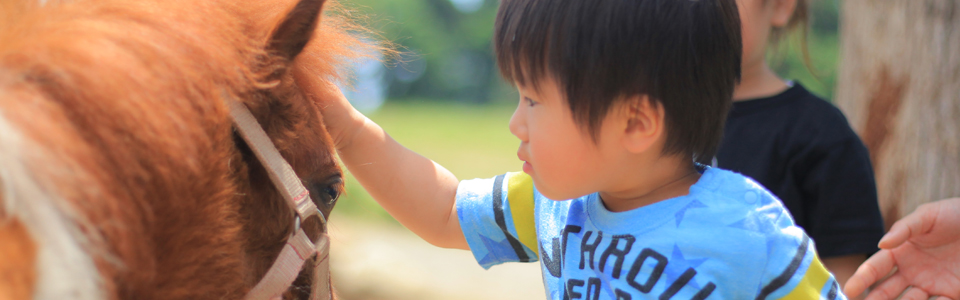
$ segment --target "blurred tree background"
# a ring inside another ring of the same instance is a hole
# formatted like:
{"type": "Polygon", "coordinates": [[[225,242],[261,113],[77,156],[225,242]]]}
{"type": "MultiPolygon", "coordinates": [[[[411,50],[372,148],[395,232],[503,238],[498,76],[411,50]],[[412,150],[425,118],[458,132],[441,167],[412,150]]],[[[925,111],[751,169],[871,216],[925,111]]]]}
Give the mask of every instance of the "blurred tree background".
{"type": "MultiPolygon", "coordinates": [[[[349,0],[342,3],[356,15],[363,17],[367,26],[383,36],[373,38],[393,41],[400,53],[396,59],[384,59],[384,63],[373,61],[359,63],[354,87],[345,89],[348,98],[402,144],[445,166],[461,179],[491,177],[504,172],[520,170],[520,164],[515,154],[518,143],[508,130],[507,123],[517,100],[515,89],[502,80],[496,67],[493,52],[492,36],[498,0],[349,0]]],[[[827,99],[832,99],[837,76],[839,0],[812,0],[810,7],[811,22],[806,40],[811,68],[807,67],[801,50],[802,36],[799,31],[784,39],[778,47],[771,47],[768,57],[774,70],[784,78],[800,82],[811,91],[827,99]]],[[[352,178],[348,178],[348,191],[338,206],[338,212],[354,216],[390,220],[352,178]]]]}

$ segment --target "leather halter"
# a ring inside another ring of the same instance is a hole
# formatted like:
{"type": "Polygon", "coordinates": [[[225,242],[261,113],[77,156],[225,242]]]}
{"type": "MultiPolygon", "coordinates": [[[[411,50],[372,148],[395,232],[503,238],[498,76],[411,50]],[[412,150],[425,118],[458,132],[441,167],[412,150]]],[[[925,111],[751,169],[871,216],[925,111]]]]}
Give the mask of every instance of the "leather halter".
{"type": "Polygon", "coordinates": [[[310,295],[310,300],[329,300],[333,298],[329,277],[329,240],[326,234],[326,219],[311,200],[309,194],[292,168],[282,157],[270,139],[245,105],[227,96],[227,101],[233,121],[237,130],[266,170],[271,180],[296,215],[293,226],[295,233],[289,237],[281,252],[265,275],[245,296],[244,300],[278,299],[292,284],[300,272],[305,261],[315,254],[317,264],[314,268],[312,285],[322,285],[310,295]],[[319,234],[316,241],[311,241],[300,223],[312,217],[318,217],[323,232],[319,234]]]}

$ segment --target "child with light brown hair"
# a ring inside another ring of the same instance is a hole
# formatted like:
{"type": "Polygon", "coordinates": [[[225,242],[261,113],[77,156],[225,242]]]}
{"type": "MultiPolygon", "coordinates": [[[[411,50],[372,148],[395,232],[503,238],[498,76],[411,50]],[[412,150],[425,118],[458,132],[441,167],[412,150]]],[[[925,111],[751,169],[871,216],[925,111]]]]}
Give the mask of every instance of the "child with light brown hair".
{"type": "Polygon", "coordinates": [[[877,250],[877,244],[883,234],[883,224],[877,201],[875,181],[868,151],[837,108],[808,91],[798,83],[780,78],[770,67],[766,58],[770,47],[775,45],[791,31],[800,30],[805,34],[809,16],[807,0],[737,0],[741,18],[743,48],[742,77],[734,92],[734,102],[728,117],[716,163],[720,168],[732,170],[752,178],[781,199],[798,226],[802,227],[814,241],[824,264],[842,285],[868,256],[877,250]]]}

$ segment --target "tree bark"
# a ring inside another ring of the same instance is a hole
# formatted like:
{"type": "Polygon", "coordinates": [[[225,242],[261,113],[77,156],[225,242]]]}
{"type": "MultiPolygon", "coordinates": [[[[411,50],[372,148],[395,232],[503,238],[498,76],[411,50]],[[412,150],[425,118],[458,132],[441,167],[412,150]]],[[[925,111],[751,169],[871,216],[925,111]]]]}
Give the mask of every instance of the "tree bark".
{"type": "Polygon", "coordinates": [[[944,198],[960,196],[960,0],[844,0],[841,14],[841,55],[836,102],[870,150],[876,176],[880,206],[887,226],[924,203],[944,198]]]}

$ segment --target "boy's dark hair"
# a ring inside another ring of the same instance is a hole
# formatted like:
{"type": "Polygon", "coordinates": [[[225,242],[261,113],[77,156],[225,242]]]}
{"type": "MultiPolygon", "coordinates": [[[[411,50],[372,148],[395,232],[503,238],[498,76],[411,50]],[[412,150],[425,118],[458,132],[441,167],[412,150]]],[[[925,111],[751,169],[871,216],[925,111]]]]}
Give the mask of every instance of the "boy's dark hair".
{"type": "Polygon", "coordinates": [[[556,79],[566,98],[575,120],[596,140],[601,121],[616,101],[626,96],[648,95],[654,105],[663,105],[667,137],[664,153],[690,155],[698,162],[709,165],[719,146],[727,112],[730,106],[735,82],[739,79],[742,48],[740,22],[735,0],[502,0],[496,19],[495,46],[500,71],[506,80],[538,88],[538,81],[546,76],[556,79]]]}

